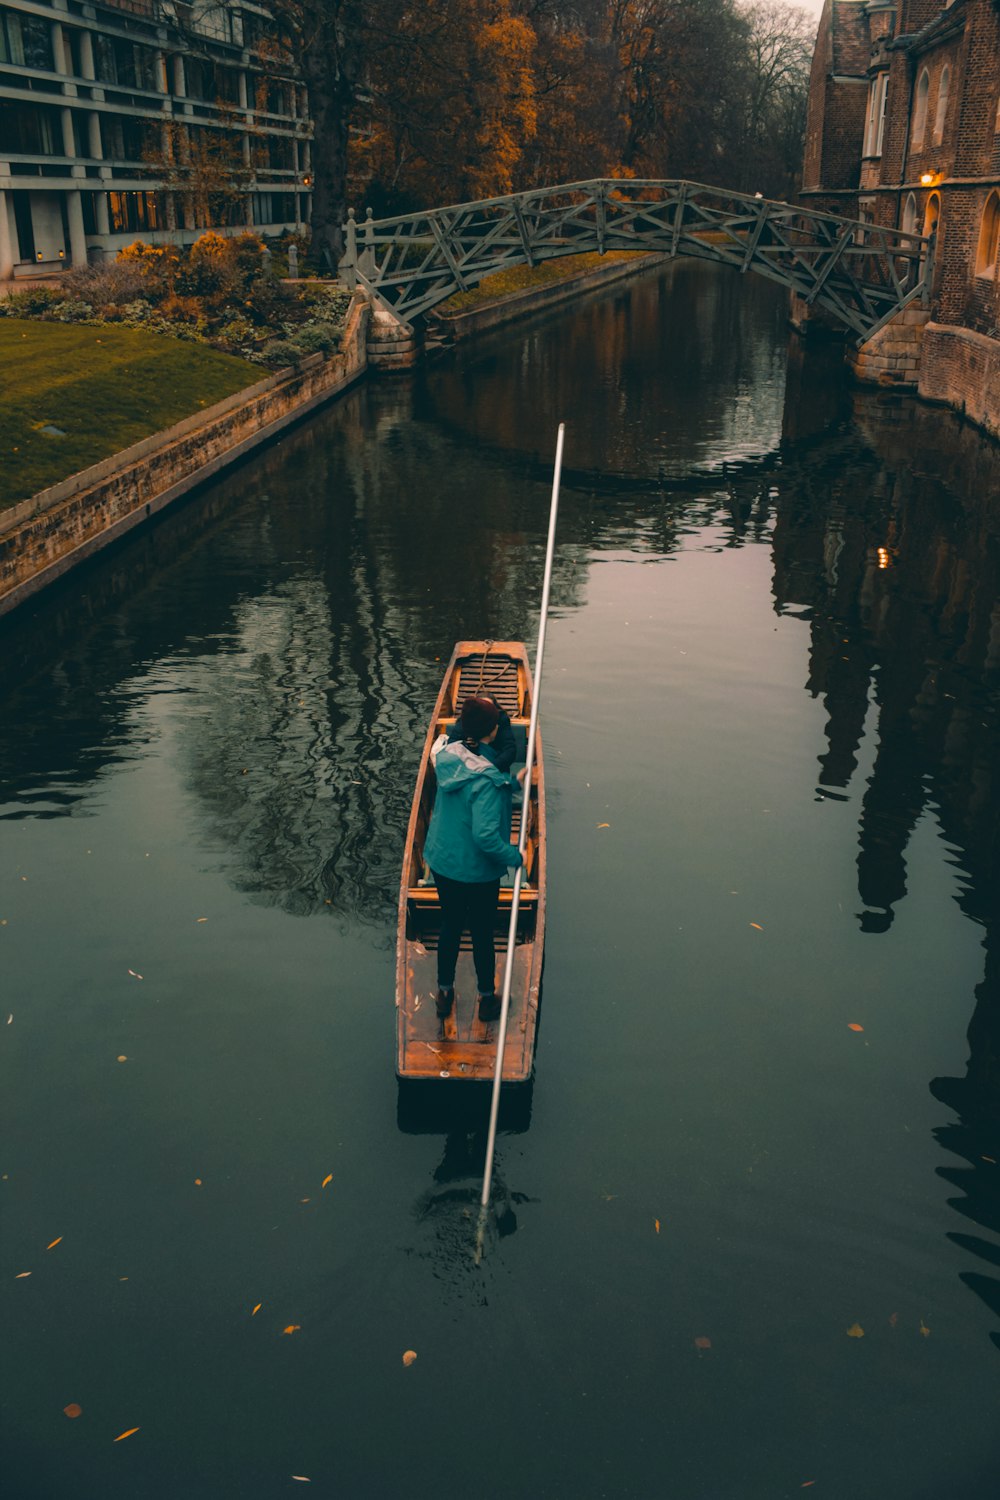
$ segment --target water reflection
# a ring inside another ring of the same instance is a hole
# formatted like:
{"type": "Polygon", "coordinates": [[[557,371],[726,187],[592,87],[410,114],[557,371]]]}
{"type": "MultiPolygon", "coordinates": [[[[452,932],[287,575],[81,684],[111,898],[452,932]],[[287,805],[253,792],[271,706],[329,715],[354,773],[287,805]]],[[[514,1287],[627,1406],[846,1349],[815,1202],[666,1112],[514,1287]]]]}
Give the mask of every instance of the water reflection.
{"type": "MultiPolygon", "coordinates": [[[[621,552],[656,566],[686,549],[770,548],[776,611],[801,620],[809,641],[805,692],[823,702],[828,720],[814,771],[816,796],[838,802],[857,828],[858,927],[876,944],[907,897],[912,832],[932,815],[960,876],[959,907],[982,930],[986,969],[974,995],[966,1076],[933,1080],[932,1093],[958,1117],[935,1132],[941,1148],[963,1164],[940,1167],[964,1226],[949,1236],[971,1261],[961,1280],[1000,1317],[1000,1150],[1000,967],[997,956],[1000,822],[1000,543],[996,450],[948,416],[880,395],[845,395],[836,351],[785,342],[783,303],[761,285],[690,264],[600,302],[575,320],[543,320],[518,338],[498,339],[411,379],[365,388],[2,627],[0,761],[9,822],[90,814],[102,776],[160,746],[190,800],[197,839],[235,887],[261,904],[365,926],[374,943],[392,944],[399,857],[427,712],[453,641],[463,636],[524,637],[542,571],[554,410],[573,421],[572,459],[564,486],[553,604],[564,613],[583,607],[594,554],[621,552]],[[876,747],[863,788],[858,773],[866,747],[876,747]]],[[[413,1207],[430,1259],[444,1277],[471,1277],[468,1212],[478,1205],[484,1107],[457,1119],[451,1096],[400,1100],[399,1130],[429,1135],[426,1186],[413,1207]]],[[[526,1198],[506,1186],[497,1173],[496,1235],[513,1233],[526,1198]]],[[[531,1093],[500,1124],[509,1135],[530,1123],[531,1093]]]]}
{"type": "MultiPolygon", "coordinates": [[[[877,746],[859,814],[858,889],[862,932],[885,933],[907,891],[907,847],[919,818],[933,812],[954,863],[965,873],[957,900],[964,913],[983,928],[985,968],[968,1034],[970,1054],[965,1078],[933,1079],[930,1089],[959,1119],[934,1131],[942,1148],[968,1163],[937,1170],[965,1195],[948,1200],[952,1209],[994,1235],[1000,1232],[1000,968],[996,957],[1000,906],[1000,516],[996,504],[997,451],[972,429],[909,402],[859,393],[854,401],[855,421],[872,446],[857,462],[839,466],[835,485],[786,495],[776,511],[774,592],[779,611],[794,606],[808,619],[811,639],[808,692],[823,699],[829,715],[819,777],[819,794],[845,796],[852,784],[863,734],[873,735],[877,746]]],[[[989,1269],[960,1271],[960,1279],[1000,1318],[1000,1245],[982,1236],[953,1231],[947,1237],[989,1269]]]]}

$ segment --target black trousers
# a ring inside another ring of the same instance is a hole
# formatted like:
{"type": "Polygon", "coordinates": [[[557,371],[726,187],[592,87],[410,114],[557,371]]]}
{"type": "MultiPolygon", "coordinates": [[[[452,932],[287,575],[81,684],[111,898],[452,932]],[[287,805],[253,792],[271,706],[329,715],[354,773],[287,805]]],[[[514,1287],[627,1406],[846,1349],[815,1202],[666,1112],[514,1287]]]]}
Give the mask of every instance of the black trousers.
{"type": "Polygon", "coordinates": [[[438,947],[438,985],[447,988],[453,986],[462,933],[466,930],[470,931],[479,992],[483,994],[493,994],[495,986],[495,964],[494,927],[500,883],[499,879],[481,883],[457,882],[432,871],[441,904],[442,922],[438,947]]]}

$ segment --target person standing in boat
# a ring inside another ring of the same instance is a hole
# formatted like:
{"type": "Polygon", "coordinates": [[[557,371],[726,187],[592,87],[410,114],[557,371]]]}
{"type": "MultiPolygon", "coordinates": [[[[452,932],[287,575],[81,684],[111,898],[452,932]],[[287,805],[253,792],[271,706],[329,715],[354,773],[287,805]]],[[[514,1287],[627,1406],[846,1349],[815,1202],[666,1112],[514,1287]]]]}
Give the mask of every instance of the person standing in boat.
{"type": "MultiPolygon", "coordinates": [[[[437,793],[423,855],[432,872],[441,905],[442,923],[438,947],[438,974],[437,1015],[445,1018],[453,1008],[456,965],[463,931],[470,931],[479,995],[478,1012],[481,1022],[496,1019],[502,1006],[495,990],[494,926],[501,878],[507,868],[519,868],[523,862],[521,852],[510,840],[513,783],[508,773],[513,754],[501,770],[494,747],[499,737],[501,711],[491,697],[469,697],[463,704],[461,718],[462,737],[451,740],[438,750],[435,762],[437,793]]],[[[507,726],[513,751],[513,736],[508,719],[507,726]]]]}
{"type": "MultiPolygon", "coordinates": [[[[470,702],[479,702],[484,698],[496,707],[498,715],[495,737],[489,742],[489,755],[499,770],[505,773],[509,771],[516,757],[516,746],[514,733],[509,716],[500,706],[493,694],[485,694],[465,701],[470,702]]],[[[449,742],[467,739],[468,732],[465,726],[464,713],[457,718],[448,735],[449,742]]]]}

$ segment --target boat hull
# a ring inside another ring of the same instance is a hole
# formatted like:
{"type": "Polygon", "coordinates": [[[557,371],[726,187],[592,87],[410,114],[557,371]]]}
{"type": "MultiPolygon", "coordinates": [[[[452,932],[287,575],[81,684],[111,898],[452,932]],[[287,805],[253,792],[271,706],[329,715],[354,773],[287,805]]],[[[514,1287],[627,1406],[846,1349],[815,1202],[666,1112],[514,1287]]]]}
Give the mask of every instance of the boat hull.
{"type": "MultiPolygon", "coordinates": [[[[429,824],[436,787],[430,751],[437,737],[452,726],[465,696],[476,691],[494,694],[509,716],[522,754],[526,753],[533,689],[526,647],[520,642],[461,641],[457,643],[445,675],[425,739],[407,834],[400,889],[396,979],[397,1040],[395,1069],[400,1080],[486,1081],[495,1075],[498,1022],[482,1023],[478,1017],[476,978],[468,934],[464,936],[456,973],[453,1013],[443,1021],[436,1016],[437,939],[440,928],[440,907],[430,871],[423,862],[423,843],[429,824]]],[[[544,767],[540,732],[536,729],[533,775],[529,798],[525,877],[522,883],[502,1077],[506,1083],[526,1083],[532,1076],[541,984],[545,920],[545,822],[544,767]]],[[[512,895],[512,875],[501,888],[494,925],[497,988],[502,984],[512,895]]],[[[522,810],[515,813],[515,841],[522,810]]]]}

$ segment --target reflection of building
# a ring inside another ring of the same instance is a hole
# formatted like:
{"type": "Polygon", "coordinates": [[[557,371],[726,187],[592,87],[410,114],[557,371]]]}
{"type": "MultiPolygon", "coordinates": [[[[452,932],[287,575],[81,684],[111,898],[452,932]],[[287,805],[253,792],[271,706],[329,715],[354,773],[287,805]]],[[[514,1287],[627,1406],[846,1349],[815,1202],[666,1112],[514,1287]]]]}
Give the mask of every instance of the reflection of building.
{"type": "Polygon", "coordinates": [[[810,620],[809,692],[823,698],[828,714],[825,748],[819,758],[818,788],[822,796],[847,799],[863,735],[877,744],[861,799],[857,863],[861,929],[873,935],[885,932],[908,889],[907,849],[920,817],[933,815],[961,877],[956,898],[965,915],[982,929],[984,968],[968,1030],[969,1058],[964,1078],[934,1078],[931,1092],[958,1117],[934,1130],[941,1147],[953,1156],[938,1173],[961,1191],[948,1201],[962,1224],[947,1237],[970,1257],[959,1277],[1000,1318],[1000,1259],[996,1143],[1000,1104],[1000,519],[995,508],[997,453],[987,439],[946,414],[866,390],[855,396],[855,424],[870,443],[825,472],[822,446],[776,507],[774,592],[779,610],[793,605],[810,620]]]}
{"type": "Polygon", "coordinates": [[[8,0],[0,6],[0,279],[80,264],[141,237],[192,240],[205,225],[255,227],[270,233],[293,227],[307,217],[310,161],[304,92],[269,43],[266,16],[259,6],[224,0],[103,0],[96,5],[71,6],[68,0],[8,0]]]}
{"type": "Polygon", "coordinates": [[[931,318],[924,331],[919,374],[919,394],[960,407],[997,436],[1000,430],[1000,12],[990,0],[827,0],[820,22],[811,80],[802,197],[812,205],[878,225],[934,236],[931,318]]]}

